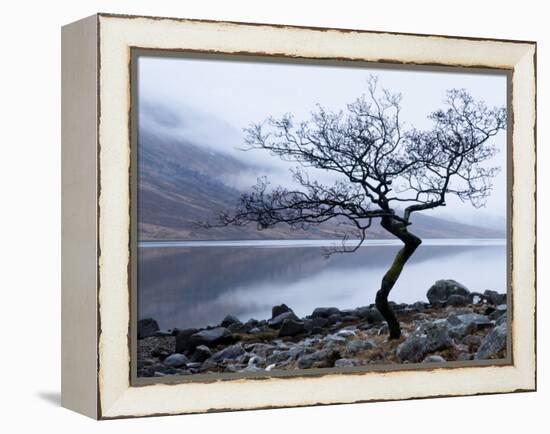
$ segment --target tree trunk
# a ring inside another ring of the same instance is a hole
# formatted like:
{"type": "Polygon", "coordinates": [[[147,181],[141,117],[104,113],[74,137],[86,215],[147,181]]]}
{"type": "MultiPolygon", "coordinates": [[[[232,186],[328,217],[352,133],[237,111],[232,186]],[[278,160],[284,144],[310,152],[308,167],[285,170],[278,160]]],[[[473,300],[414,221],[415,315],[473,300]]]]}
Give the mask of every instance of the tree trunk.
{"type": "Polygon", "coordinates": [[[398,252],[391,266],[385,274],[382,280],[380,289],[377,293],[375,302],[376,306],[388,324],[389,334],[389,339],[398,339],[401,335],[401,331],[399,323],[391,307],[388,302],[388,297],[390,292],[400,275],[406,262],[412,255],[421,243],[421,239],[408,231],[406,226],[403,222],[389,217],[384,217],[381,221],[381,226],[404,242],[404,245],[398,252]]]}

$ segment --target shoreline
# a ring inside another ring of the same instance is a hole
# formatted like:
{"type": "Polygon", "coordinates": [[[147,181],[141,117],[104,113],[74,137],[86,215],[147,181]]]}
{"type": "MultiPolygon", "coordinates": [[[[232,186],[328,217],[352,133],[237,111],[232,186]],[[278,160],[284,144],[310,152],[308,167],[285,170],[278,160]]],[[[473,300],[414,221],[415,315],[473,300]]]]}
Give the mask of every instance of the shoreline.
{"type": "Polygon", "coordinates": [[[333,307],[318,307],[311,314],[300,318],[285,304],[273,306],[271,318],[261,320],[251,319],[243,323],[236,317],[229,315],[219,324],[198,329],[160,331],[154,318],[143,319],[138,322],[137,363],[139,377],[163,377],[167,375],[186,375],[228,372],[250,373],[277,370],[289,370],[407,363],[461,361],[502,358],[506,356],[507,318],[506,295],[487,290],[483,293],[471,292],[458,282],[451,280],[438,280],[427,292],[428,303],[401,304],[391,303],[402,328],[402,336],[395,340],[388,340],[387,325],[374,305],[343,310],[333,307]]]}

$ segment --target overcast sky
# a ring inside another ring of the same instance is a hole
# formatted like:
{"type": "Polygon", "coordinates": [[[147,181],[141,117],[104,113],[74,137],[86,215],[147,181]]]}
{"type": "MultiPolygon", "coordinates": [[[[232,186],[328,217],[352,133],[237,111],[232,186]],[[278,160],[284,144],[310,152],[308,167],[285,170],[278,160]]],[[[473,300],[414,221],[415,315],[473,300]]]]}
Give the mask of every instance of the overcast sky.
{"type": "MultiPolygon", "coordinates": [[[[490,106],[506,106],[506,76],[501,74],[494,74],[434,72],[345,66],[277,63],[169,57],[140,57],[138,65],[138,91],[140,106],[140,127],[151,121],[141,115],[146,104],[166,107],[154,120],[155,126],[204,146],[227,153],[249,163],[260,165],[277,181],[283,182],[293,164],[284,163],[262,151],[243,152],[238,149],[242,144],[242,129],[254,122],[259,122],[270,116],[278,117],[288,112],[293,113],[297,120],[306,120],[317,103],[329,109],[340,110],[366,91],[366,80],[372,72],[378,76],[380,86],[402,94],[402,118],[406,125],[421,129],[431,127],[426,115],[441,107],[447,88],[466,88],[474,98],[483,100],[490,106]]],[[[501,172],[494,180],[494,190],[487,202],[487,207],[480,211],[457,200],[447,200],[448,207],[434,213],[449,218],[451,214],[466,222],[479,222],[482,213],[492,225],[492,217],[504,217],[506,208],[506,132],[501,132],[493,139],[501,151],[493,160],[492,165],[501,166],[501,172]]],[[[254,183],[256,174],[244,174],[239,183],[243,186],[254,183]]]]}

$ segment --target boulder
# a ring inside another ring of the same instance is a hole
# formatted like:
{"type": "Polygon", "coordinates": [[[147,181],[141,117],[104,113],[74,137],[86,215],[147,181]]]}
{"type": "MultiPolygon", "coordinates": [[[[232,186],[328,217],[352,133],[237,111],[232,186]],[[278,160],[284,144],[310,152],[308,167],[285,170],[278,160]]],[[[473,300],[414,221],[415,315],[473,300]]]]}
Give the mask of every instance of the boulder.
{"type": "Polygon", "coordinates": [[[493,329],[483,340],[479,348],[474,357],[476,360],[485,359],[489,359],[496,355],[500,352],[506,349],[507,341],[507,328],[506,324],[501,324],[493,329]]]}
{"type": "Polygon", "coordinates": [[[171,367],[175,368],[183,366],[190,362],[189,361],[189,360],[185,355],[177,353],[174,353],[167,357],[163,360],[163,364],[169,367],[171,367]]]}
{"type": "Polygon", "coordinates": [[[211,351],[207,346],[203,345],[198,345],[195,349],[191,357],[191,361],[194,362],[204,362],[204,361],[212,356],[212,352],[211,351]]]}
{"type": "Polygon", "coordinates": [[[311,318],[329,318],[331,315],[336,314],[340,315],[341,314],[339,309],[335,307],[320,307],[315,309],[311,315],[311,318]]]}
{"type": "Polygon", "coordinates": [[[268,321],[268,326],[276,329],[280,328],[285,320],[290,319],[295,321],[299,321],[299,318],[292,312],[285,312],[281,314],[280,314],[268,321]]]}
{"type": "Polygon", "coordinates": [[[340,313],[333,313],[327,318],[329,323],[330,324],[332,325],[342,321],[342,317],[340,313]]]}
{"type": "Polygon", "coordinates": [[[220,362],[224,360],[234,360],[241,356],[245,354],[246,352],[240,343],[233,345],[229,346],[213,354],[208,360],[216,362],[220,362]]]}
{"type": "Polygon", "coordinates": [[[286,304],[282,303],[284,304],[273,306],[272,309],[272,319],[280,315],[281,314],[288,312],[290,312],[294,313],[291,308],[289,308],[286,304]]]}
{"type": "Polygon", "coordinates": [[[438,280],[431,286],[427,292],[427,297],[431,305],[432,304],[442,304],[447,302],[449,298],[453,295],[458,295],[469,298],[470,292],[466,287],[452,279],[448,279],[446,280],[438,280]]]}
{"type": "Polygon", "coordinates": [[[448,297],[446,304],[449,306],[463,306],[467,305],[469,302],[469,298],[462,295],[457,294],[453,294],[448,297]]]}
{"type": "Polygon", "coordinates": [[[449,335],[454,338],[461,338],[468,334],[474,333],[475,331],[490,327],[492,327],[493,324],[487,316],[475,313],[469,313],[458,315],[453,313],[446,319],[449,335]]]}
{"type": "Polygon", "coordinates": [[[291,336],[295,336],[302,333],[306,332],[304,322],[291,319],[285,319],[282,324],[279,330],[278,336],[280,337],[291,336]]]}
{"type": "Polygon", "coordinates": [[[497,305],[506,304],[507,302],[507,298],[506,294],[501,294],[495,291],[491,290],[485,290],[483,294],[483,295],[487,300],[487,301],[496,306],[497,305]]]}
{"type": "Polygon", "coordinates": [[[189,341],[190,336],[198,332],[199,330],[195,328],[188,328],[190,329],[176,330],[176,353],[182,353],[194,349],[194,347],[190,346],[188,341],[189,341]]]}
{"type": "Polygon", "coordinates": [[[361,307],[356,309],[356,314],[361,318],[367,320],[367,322],[372,324],[375,323],[380,323],[384,321],[384,319],[380,312],[376,308],[372,307],[361,307]]]}
{"type": "Polygon", "coordinates": [[[155,333],[159,331],[159,327],[157,321],[152,318],[146,318],[138,321],[137,328],[138,335],[138,339],[145,339],[143,338],[151,337],[155,335],[155,333]]]}
{"type": "MultiPolygon", "coordinates": [[[[204,345],[208,347],[212,347],[223,344],[229,344],[233,343],[234,339],[232,334],[227,328],[221,327],[217,327],[215,328],[202,330],[189,336],[186,341],[186,347],[190,349],[194,349],[200,345],[204,345]]],[[[178,342],[177,340],[180,335],[176,336],[176,346],[178,342]]]]}
{"type": "Polygon", "coordinates": [[[242,324],[242,322],[236,317],[232,315],[227,315],[222,321],[220,325],[222,326],[220,327],[228,327],[233,324],[242,324]]]}
{"type": "Polygon", "coordinates": [[[452,341],[449,335],[446,322],[444,320],[423,325],[416,330],[410,335],[397,347],[396,354],[397,358],[401,361],[407,361],[417,363],[423,360],[427,354],[435,351],[442,350],[452,347],[452,341]]]}
{"type": "Polygon", "coordinates": [[[328,326],[329,325],[329,321],[325,318],[317,317],[318,318],[308,319],[304,321],[304,326],[306,330],[306,331],[310,331],[315,328],[321,328],[321,329],[328,326]]]}

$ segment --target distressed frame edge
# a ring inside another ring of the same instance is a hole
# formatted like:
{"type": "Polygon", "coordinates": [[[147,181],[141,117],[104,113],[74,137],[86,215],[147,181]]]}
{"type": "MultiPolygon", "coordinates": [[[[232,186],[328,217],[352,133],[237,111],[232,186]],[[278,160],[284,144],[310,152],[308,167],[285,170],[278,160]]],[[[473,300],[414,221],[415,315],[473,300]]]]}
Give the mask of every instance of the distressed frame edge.
{"type": "Polygon", "coordinates": [[[97,248],[98,220],[97,208],[98,204],[98,116],[99,112],[98,65],[99,48],[97,44],[100,17],[96,14],[61,27],[61,65],[62,73],[61,98],[62,104],[61,115],[62,179],[61,183],[62,209],[61,309],[62,313],[61,334],[61,406],[95,419],[100,419],[98,372],[98,326],[99,313],[97,300],[98,286],[97,248]]]}
{"type": "MultiPolygon", "coordinates": [[[[525,388],[520,387],[516,389],[496,392],[483,392],[480,394],[501,393],[507,393],[517,391],[527,391],[536,390],[536,342],[535,340],[534,357],[534,380],[533,384],[529,383],[525,388]]],[[[325,402],[312,403],[299,405],[292,404],[263,407],[229,408],[220,408],[208,409],[204,411],[214,411],[241,410],[255,408],[277,408],[287,406],[298,406],[317,405],[330,404],[325,402]]],[[[116,409],[113,408],[115,415],[110,411],[106,411],[103,418],[111,418],[128,417],[145,416],[150,414],[116,414],[116,409]]],[[[476,393],[469,393],[467,394],[433,395],[405,397],[403,398],[390,398],[390,400],[397,399],[419,399],[437,396],[460,396],[478,394],[476,393]]],[[[525,54],[533,49],[533,60],[536,66],[536,43],[527,43],[530,44],[526,47],[525,54]]],[[[534,111],[534,122],[533,127],[534,139],[533,144],[536,160],[536,107],[533,107],[534,111]]],[[[156,413],[153,415],[170,414],[194,413],[198,411],[187,411],[183,410],[178,412],[156,413]]],[[[534,95],[536,99],[536,67],[535,65],[533,77],[529,77],[532,81],[535,91],[534,95]]],[[[348,401],[351,402],[368,402],[384,400],[387,399],[366,399],[368,400],[348,401]]],[[[536,178],[533,191],[536,195],[536,178]]],[[[292,27],[295,29],[305,29],[302,27],[292,27]]],[[[452,37],[443,37],[449,39],[460,39],[452,37]]],[[[533,241],[536,243],[536,233],[533,241]]],[[[361,31],[365,33],[372,33],[374,32],[361,31]]],[[[344,402],[334,402],[334,404],[339,403],[346,403],[344,402]]],[[[536,214],[534,222],[536,226],[536,214]]],[[[432,36],[430,35],[420,35],[423,36],[432,36]]],[[[496,41],[503,42],[501,39],[496,41]]],[[[290,26],[281,26],[285,28],[290,26]]],[[[191,21],[189,20],[181,20],[184,21],[191,21]]],[[[222,22],[214,22],[217,23],[224,23],[222,22]]],[[[536,249],[536,245],[533,247],[536,249]]],[[[536,254],[536,250],[533,252],[536,254]]]]}

